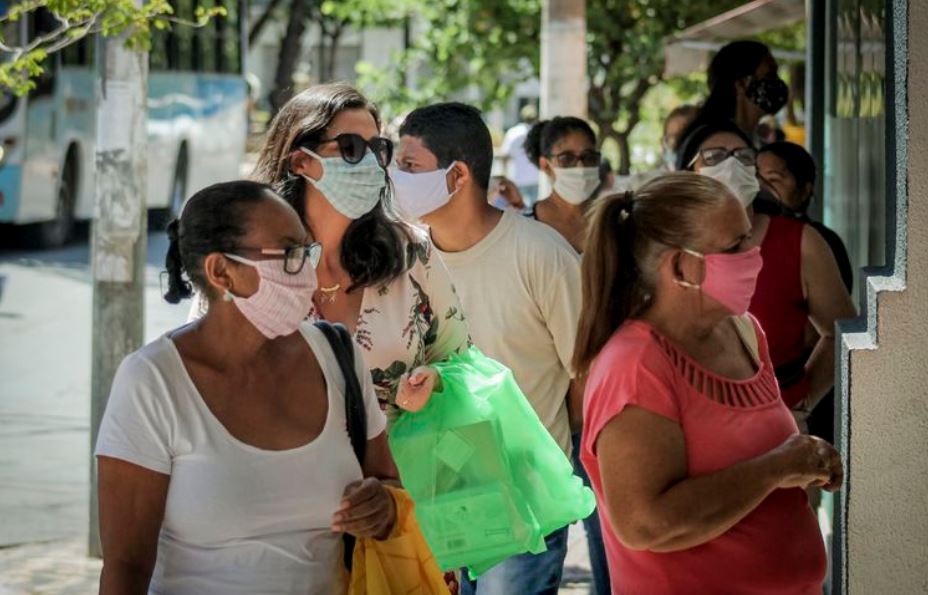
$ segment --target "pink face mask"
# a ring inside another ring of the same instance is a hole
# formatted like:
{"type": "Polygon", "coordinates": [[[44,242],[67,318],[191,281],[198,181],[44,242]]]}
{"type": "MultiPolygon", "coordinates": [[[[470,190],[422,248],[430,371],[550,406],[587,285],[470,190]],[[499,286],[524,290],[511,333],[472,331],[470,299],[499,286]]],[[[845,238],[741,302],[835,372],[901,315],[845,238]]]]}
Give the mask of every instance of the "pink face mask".
{"type": "Polygon", "coordinates": [[[746,251],[732,254],[724,253],[703,254],[689,249],[683,249],[684,252],[703,260],[705,264],[705,273],[701,284],[693,284],[683,280],[675,280],[678,285],[689,288],[700,289],[706,295],[718,302],[733,314],[739,316],[746,313],[755,291],[758,276],[763,264],[760,247],[756,247],[746,251]]]}
{"type": "Polygon", "coordinates": [[[254,261],[232,254],[225,254],[226,258],[254,267],[258,272],[260,279],[258,290],[251,296],[246,298],[236,296],[227,290],[223,299],[234,302],[247,320],[269,339],[287,335],[296,331],[308,314],[312,304],[313,294],[317,287],[317,281],[314,267],[307,261],[299,273],[290,274],[285,271],[281,260],[266,260],[254,261]]]}

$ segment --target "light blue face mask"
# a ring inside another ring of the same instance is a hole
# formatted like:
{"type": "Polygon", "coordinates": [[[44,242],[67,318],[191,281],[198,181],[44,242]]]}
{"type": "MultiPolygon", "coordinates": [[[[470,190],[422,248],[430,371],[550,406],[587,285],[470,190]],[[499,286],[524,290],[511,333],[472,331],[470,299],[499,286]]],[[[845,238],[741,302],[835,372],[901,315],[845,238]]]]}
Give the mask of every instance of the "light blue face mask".
{"type": "Polygon", "coordinates": [[[358,219],[372,210],[380,201],[386,185],[386,173],[379,165],[373,152],[368,150],[360,162],[353,164],[346,162],[341,156],[329,157],[322,157],[305,147],[300,147],[302,151],[320,161],[323,170],[321,178],[316,180],[308,176],[303,176],[307,181],[318,189],[338,212],[353,220],[358,219]]]}

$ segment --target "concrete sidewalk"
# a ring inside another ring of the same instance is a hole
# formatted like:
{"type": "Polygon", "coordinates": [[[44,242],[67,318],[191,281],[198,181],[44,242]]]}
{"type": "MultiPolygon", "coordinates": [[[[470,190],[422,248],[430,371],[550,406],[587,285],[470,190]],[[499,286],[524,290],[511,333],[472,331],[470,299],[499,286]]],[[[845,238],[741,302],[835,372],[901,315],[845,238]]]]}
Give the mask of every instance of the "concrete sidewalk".
{"type": "Polygon", "coordinates": [[[86,540],[80,539],[33,544],[0,549],[0,595],[91,595],[98,592],[98,582],[102,561],[86,558],[86,540]]]}
{"type": "MultiPolygon", "coordinates": [[[[87,539],[69,539],[64,540],[10,547],[0,549],[0,595],[93,595],[98,592],[99,576],[103,561],[86,558],[87,539]]],[[[559,591],[560,595],[586,595],[589,591],[589,565],[586,559],[585,537],[582,532],[582,526],[571,526],[569,552],[565,567],[565,579],[559,591]]]]}

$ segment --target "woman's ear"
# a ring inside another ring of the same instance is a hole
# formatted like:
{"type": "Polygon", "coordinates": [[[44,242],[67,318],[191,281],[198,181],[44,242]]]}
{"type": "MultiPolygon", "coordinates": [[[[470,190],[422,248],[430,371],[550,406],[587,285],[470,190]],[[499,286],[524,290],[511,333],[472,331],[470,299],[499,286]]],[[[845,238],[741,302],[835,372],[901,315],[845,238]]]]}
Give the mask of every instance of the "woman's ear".
{"type": "Polygon", "coordinates": [[[553,180],[556,178],[551,162],[546,157],[542,156],[539,159],[539,169],[550,178],[553,180]]]}
{"type": "Polygon", "coordinates": [[[289,170],[292,174],[304,176],[308,176],[316,180],[322,178],[322,167],[320,162],[316,159],[302,150],[298,149],[290,154],[289,170]]]}
{"type": "Polygon", "coordinates": [[[807,201],[811,199],[814,193],[814,184],[811,182],[807,182],[802,189],[802,200],[807,201]]]}
{"type": "Polygon", "coordinates": [[[233,278],[231,274],[228,260],[218,252],[208,254],[204,259],[203,265],[204,274],[209,285],[220,297],[224,295],[227,290],[232,290],[234,285],[233,278]]]}
{"type": "Polygon", "coordinates": [[[734,83],[734,88],[736,97],[742,97],[746,96],[747,89],[753,77],[749,76],[741,79],[736,80],[734,83]]]}

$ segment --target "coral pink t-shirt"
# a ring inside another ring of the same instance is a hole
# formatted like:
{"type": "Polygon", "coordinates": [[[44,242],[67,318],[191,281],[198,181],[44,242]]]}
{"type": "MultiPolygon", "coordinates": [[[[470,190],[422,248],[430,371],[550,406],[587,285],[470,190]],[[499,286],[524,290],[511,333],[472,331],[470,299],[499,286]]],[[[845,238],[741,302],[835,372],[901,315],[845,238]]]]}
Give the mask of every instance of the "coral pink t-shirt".
{"type": "Polygon", "coordinates": [[[594,362],[588,378],[584,403],[584,426],[581,458],[596,492],[614,595],[711,594],[791,595],[820,594],[825,574],[826,558],[822,537],[803,489],[777,490],[726,533],[704,544],[682,551],[663,553],[631,550],[622,545],[614,532],[606,510],[596,445],[600,431],[628,405],[634,405],[678,423],[684,433],[689,476],[709,474],[770,451],[799,430],[780,397],[766,342],[758,324],[752,319],[759,342],[759,369],[753,378],[737,382],[708,372],[644,321],[628,321],[613,335],[594,362]]]}

